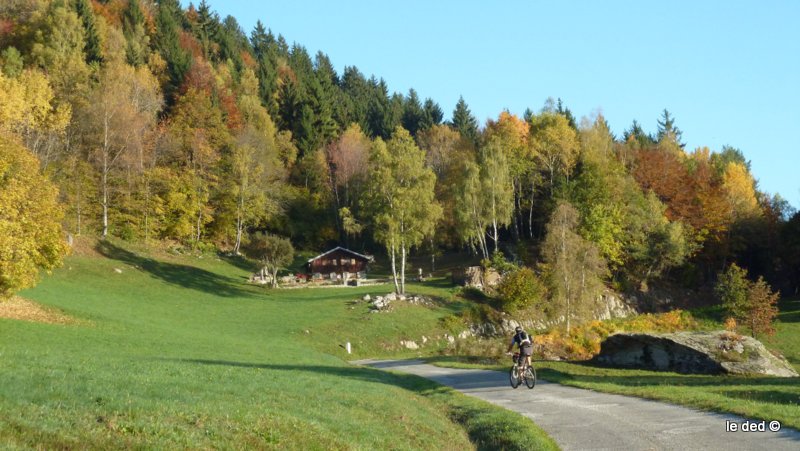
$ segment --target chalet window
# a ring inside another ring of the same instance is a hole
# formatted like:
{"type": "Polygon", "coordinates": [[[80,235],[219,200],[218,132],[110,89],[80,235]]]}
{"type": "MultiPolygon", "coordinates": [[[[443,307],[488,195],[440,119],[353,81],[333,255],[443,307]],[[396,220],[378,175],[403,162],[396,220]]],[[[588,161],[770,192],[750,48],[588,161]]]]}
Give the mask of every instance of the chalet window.
{"type": "Polygon", "coordinates": [[[357,264],[356,263],[356,260],[353,258],[350,259],[350,264],[353,265],[357,264]]]}

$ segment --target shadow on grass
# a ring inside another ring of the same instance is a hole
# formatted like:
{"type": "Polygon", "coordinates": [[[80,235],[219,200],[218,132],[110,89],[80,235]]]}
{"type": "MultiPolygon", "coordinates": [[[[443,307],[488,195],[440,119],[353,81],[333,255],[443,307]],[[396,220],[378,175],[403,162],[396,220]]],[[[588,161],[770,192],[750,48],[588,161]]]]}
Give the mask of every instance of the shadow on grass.
{"type": "Polygon", "coordinates": [[[225,253],[219,252],[217,255],[217,257],[229,264],[237,268],[251,273],[256,271],[256,264],[248,259],[241,255],[233,255],[225,253]]]}
{"type": "Polygon", "coordinates": [[[241,283],[235,279],[192,266],[168,263],[141,256],[106,241],[101,240],[95,246],[95,250],[107,258],[123,262],[129,265],[137,267],[155,277],[173,285],[226,297],[245,297],[254,296],[254,292],[246,289],[241,283]]]}
{"type": "MultiPolygon", "coordinates": [[[[172,359],[172,361],[204,365],[246,368],[254,368],[278,371],[295,371],[350,378],[368,382],[387,384],[410,390],[426,395],[431,390],[443,390],[441,386],[419,376],[403,373],[402,368],[410,362],[400,361],[394,361],[382,363],[376,361],[375,368],[362,366],[334,366],[267,364],[250,363],[219,360],[191,359],[172,359]],[[395,370],[401,372],[397,373],[387,372],[381,370],[395,370]]],[[[505,375],[500,374],[495,378],[476,380],[471,373],[447,375],[447,385],[459,389],[489,388],[506,383],[505,375]]]]}
{"type": "Polygon", "coordinates": [[[793,323],[800,322],[800,299],[788,299],[780,301],[779,306],[779,310],[780,312],[778,317],[779,321],[786,323],[793,323]]]}

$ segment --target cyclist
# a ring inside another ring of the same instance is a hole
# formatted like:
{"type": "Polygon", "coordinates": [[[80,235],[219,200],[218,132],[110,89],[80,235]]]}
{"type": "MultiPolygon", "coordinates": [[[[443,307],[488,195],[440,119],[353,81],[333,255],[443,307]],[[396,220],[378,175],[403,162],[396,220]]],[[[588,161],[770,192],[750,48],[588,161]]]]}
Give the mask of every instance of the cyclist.
{"type": "Polygon", "coordinates": [[[521,369],[530,366],[533,347],[533,340],[531,336],[524,331],[522,327],[518,326],[515,329],[515,333],[508,347],[507,352],[510,355],[515,343],[518,345],[520,352],[520,356],[524,358],[524,366],[521,366],[521,369]]]}

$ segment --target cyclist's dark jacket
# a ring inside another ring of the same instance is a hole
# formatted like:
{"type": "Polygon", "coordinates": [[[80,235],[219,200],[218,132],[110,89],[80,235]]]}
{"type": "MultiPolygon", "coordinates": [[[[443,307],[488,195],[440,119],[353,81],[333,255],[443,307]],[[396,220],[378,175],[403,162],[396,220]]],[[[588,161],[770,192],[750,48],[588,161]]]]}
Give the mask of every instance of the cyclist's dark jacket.
{"type": "Polygon", "coordinates": [[[520,348],[532,346],[532,337],[524,331],[515,334],[512,339],[511,345],[517,344],[520,348]]]}

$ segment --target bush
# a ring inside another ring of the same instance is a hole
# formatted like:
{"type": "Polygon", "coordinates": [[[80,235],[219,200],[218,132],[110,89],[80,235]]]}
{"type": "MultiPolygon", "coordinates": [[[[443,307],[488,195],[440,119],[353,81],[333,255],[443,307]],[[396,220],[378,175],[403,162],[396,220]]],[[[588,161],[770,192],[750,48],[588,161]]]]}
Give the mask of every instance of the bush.
{"type": "Polygon", "coordinates": [[[497,293],[503,309],[509,311],[517,310],[527,308],[539,304],[544,292],[543,286],[534,272],[530,268],[524,267],[508,273],[497,287],[497,293]]]}

